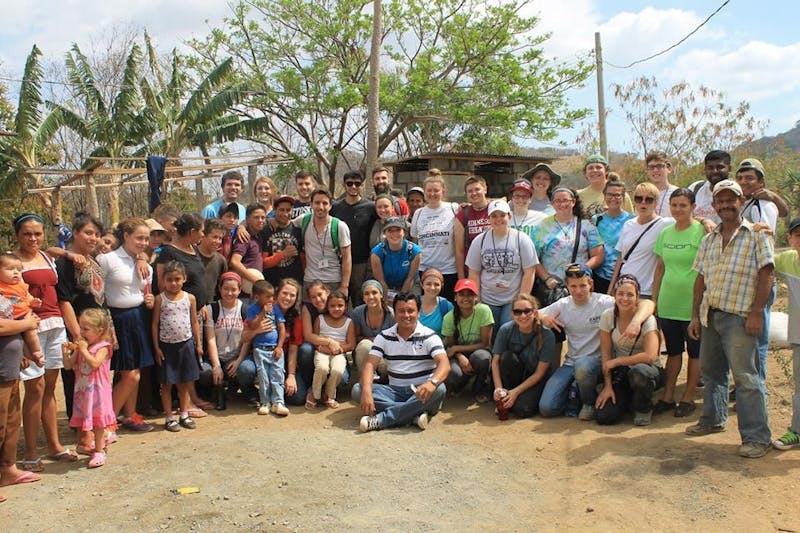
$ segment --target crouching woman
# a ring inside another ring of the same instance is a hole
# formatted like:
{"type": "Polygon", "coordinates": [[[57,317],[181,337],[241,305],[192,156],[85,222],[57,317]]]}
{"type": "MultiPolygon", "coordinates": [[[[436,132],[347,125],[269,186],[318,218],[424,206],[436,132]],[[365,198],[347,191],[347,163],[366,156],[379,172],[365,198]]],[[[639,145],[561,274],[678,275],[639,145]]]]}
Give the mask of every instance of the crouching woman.
{"type": "Polygon", "coordinates": [[[665,373],[659,362],[658,354],[660,342],[655,318],[651,316],[645,320],[637,336],[633,339],[623,335],[635,314],[640,297],[638,280],[631,274],[622,274],[617,281],[614,289],[615,305],[602,313],[600,321],[600,343],[604,386],[596,401],[596,418],[599,425],[617,424],[629,410],[634,412],[634,425],[645,426],[650,424],[653,406],[652,397],[655,390],[664,385],[665,373]]]}
{"type": "Polygon", "coordinates": [[[503,401],[506,409],[519,418],[526,418],[537,414],[539,402],[546,382],[557,363],[555,351],[555,338],[552,331],[542,326],[538,320],[538,307],[534,298],[525,292],[515,296],[511,303],[512,321],[501,325],[494,343],[491,365],[495,401],[503,401]]]}

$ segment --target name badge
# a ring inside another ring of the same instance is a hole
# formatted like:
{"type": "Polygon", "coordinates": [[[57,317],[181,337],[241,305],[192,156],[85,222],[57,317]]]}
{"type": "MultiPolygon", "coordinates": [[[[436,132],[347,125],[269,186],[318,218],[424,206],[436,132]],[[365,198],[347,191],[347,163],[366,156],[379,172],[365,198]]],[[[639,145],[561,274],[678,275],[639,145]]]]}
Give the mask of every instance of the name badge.
{"type": "Polygon", "coordinates": [[[503,280],[496,282],[496,288],[505,290],[506,289],[510,288],[510,283],[507,281],[503,280]]]}
{"type": "Polygon", "coordinates": [[[321,259],[319,259],[318,264],[319,268],[327,268],[329,267],[329,263],[327,259],[323,258],[321,259]]]}

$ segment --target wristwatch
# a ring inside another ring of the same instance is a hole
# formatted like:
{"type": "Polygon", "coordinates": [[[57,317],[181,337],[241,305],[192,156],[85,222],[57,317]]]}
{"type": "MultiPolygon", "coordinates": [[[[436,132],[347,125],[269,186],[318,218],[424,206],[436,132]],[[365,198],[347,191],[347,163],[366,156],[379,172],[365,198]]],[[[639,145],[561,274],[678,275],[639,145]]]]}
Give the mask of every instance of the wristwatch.
{"type": "Polygon", "coordinates": [[[437,388],[440,383],[441,382],[437,379],[433,377],[432,377],[428,380],[437,388]]]}

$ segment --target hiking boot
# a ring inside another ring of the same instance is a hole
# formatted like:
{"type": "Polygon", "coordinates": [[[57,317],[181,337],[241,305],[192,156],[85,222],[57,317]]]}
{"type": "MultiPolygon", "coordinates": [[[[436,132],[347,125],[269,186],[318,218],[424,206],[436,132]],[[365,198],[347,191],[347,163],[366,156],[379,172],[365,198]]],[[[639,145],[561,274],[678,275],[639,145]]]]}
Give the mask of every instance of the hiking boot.
{"type": "Polygon", "coordinates": [[[282,403],[274,403],[271,408],[271,412],[279,416],[286,416],[290,414],[290,412],[286,406],[282,403]]]}
{"type": "Polygon", "coordinates": [[[635,412],[633,422],[635,426],[648,426],[651,424],[652,416],[652,410],[647,412],[635,412]]]}
{"type": "Polygon", "coordinates": [[[196,424],[194,420],[190,417],[186,416],[188,417],[180,418],[179,424],[183,427],[189,429],[194,429],[196,428],[196,424]]]}
{"type": "Polygon", "coordinates": [[[746,458],[760,458],[767,454],[770,448],[770,443],[764,443],[746,442],[740,446],[738,452],[739,456],[746,458]]]}
{"type": "Polygon", "coordinates": [[[772,446],[779,450],[783,450],[783,451],[791,449],[800,445],[800,434],[794,432],[794,431],[788,430],[783,436],[778,439],[772,441],[772,446]]]}
{"type": "Polygon", "coordinates": [[[153,429],[153,425],[147,422],[142,418],[140,414],[135,413],[130,416],[123,418],[121,422],[122,426],[130,430],[140,432],[148,432],[153,429]]]}
{"type": "Polygon", "coordinates": [[[365,433],[370,431],[374,431],[382,429],[380,425],[379,420],[377,416],[362,416],[360,420],[359,428],[361,432],[365,433]]]}
{"type": "Polygon", "coordinates": [[[587,421],[594,420],[596,411],[594,406],[590,404],[583,404],[578,415],[578,419],[583,421],[587,421]]]}
{"type": "Polygon", "coordinates": [[[693,436],[702,436],[714,433],[724,432],[726,426],[709,426],[698,423],[688,427],[685,430],[686,435],[693,436]]]}
{"type": "Polygon", "coordinates": [[[425,430],[427,428],[429,421],[428,413],[424,412],[417,416],[413,419],[413,423],[417,425],[421,430],[425,430]]]}

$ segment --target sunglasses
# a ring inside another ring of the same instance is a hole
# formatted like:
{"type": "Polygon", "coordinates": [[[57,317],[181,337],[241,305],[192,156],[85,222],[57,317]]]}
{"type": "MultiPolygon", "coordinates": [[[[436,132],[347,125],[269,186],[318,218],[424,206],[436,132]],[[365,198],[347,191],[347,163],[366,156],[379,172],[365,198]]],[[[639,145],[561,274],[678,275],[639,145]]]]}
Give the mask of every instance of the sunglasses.
{"type": "Polygon", "coordinates": [[[576,278],[581,278],[587,275],[585,271],[580,265],[576,264],[571,264],[566,268],[565,272],[565,276],[569,278],[569,277],[576,278]]]}
{"type": "Polygon", "coordinates": [[[638,195],[634,196],[634,202],[638,204],[643,202],[649,205],[653,204],[655,203],[655,199],[654,197],[646,196],[641,196],[638,195]]]}
{"type": "Polygon", "coordinates": [[[362,183],[363,182],[357,181],[346,181],[345,184],[346,187],[360,187],[362,183]]]}
{"type": "Polygon", "coordinates": [[[631,274],[621,274],[618,278],[616,283],[614,287],[614,291],[622,285],[627,283],[629,284],[633,284],[638,292],[640,288],[640,285],[637,278],[631,274]]]}
{"type": "Polygon", "coordinates": [[[526,308],[524,309],[513,309],[512,311],[513,315],[518,316],[525,315],[529,315],[535,311],[531,308],[526,308]]]}

